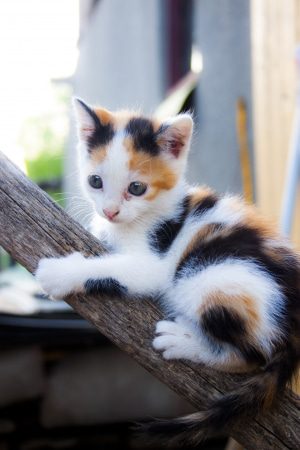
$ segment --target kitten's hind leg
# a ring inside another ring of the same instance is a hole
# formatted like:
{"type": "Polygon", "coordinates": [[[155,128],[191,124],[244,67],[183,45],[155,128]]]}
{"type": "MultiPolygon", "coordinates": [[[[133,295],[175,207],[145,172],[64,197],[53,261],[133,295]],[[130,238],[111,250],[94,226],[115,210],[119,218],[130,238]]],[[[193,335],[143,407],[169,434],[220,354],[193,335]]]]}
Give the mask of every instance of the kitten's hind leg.
{"type": "Polygon", "coordinates": [[[178,316],[175,321],[167,320],[159,321],[156,326],[156,335],[152,344],[154,349],[162,352],[163,357],[168,360],[177,359],[182,359],[206,365],[214,368],[218,370],[233,371],[245,371],[245,363],[240,356],[225,344],[215,342],[214,340],[208,338],[201,328],[186,319],[182,316],[178,316]]]}
{"type": "Polygon", "coordinates": [[[153,347],[157,350],[162,351],[164,359],[186,359],[197,363],[210,361],[212,357],[211,353],[205,344],[203,344],[201,337],[193,327],[194,326],[179,315],[174,321],[166,320],[159,321],[156,326],[156,336],[153,341],[153,347]]]}

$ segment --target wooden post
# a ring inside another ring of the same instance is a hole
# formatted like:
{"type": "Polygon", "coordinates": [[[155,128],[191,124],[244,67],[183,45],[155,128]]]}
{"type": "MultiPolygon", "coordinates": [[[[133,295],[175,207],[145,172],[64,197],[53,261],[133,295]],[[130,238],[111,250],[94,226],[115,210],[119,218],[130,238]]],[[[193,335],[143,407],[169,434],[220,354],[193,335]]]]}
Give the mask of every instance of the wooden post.
{"type": "MultiPolygon", "coordinates": [[[[201,409],[208,399],[214,395],[223,393],[245,376],[220,373],[192,363],[164,361],[151,347],[155,324],[162,316],[160,309],[146,299],[142,301],[124,300],[96,296],[74,295],[65,299],[77,312],[96,326],[100,331],[162,381],[193,404],[196,408],[201,409]]],[[[105,251],[99,242],[72,219],[3,155],[0,152],[0,243],[12,256],[33,273],[41,257],[63,255],[76,251],[80,251],[87,255],[101,254],[105,251]]],[[[271,450],[300,448],[300,399],[288,390],[274,412],[255,419],[247,418],[236,423],[227,431],[247,449],[271,450]]]]}
{"type": "MultiPolygon", "coordinates": [[[[277,222],[281,211],[288,153],[292,130],[293,116],[295,111],[297,82],[296,77],[295,50],[300,41],[300,0],[251,0],[252,77],[253,97],[254,146],[255,158],[256,192],[257,204],[264,214],[277,222]]],[[[292,238],[300,249],[300,211],[299,207],[296,211],[292,238]]]]}

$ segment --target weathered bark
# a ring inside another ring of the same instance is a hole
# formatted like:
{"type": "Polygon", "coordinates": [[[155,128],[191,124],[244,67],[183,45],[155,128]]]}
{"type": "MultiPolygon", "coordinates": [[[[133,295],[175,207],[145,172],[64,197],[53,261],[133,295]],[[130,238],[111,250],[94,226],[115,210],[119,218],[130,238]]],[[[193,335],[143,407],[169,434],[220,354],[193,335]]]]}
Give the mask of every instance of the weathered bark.
{"type": "MultiPolygon", "coordinates": [[[[99,242],[72,219],[4,156],[0,153],[0,243],[12,256],[33,273],[40,258],[46,256],[64,255],[74,251],[80,251],[87,255],[101,254],[105,251],[99,242]]],[[[66,300],[77,312],[95,325],[100,331],[162,381],[193,404],[197,408],[201,409],[207,400],[217,393],[225,393],[232,383],[245,375],[231,375],[217,372],[201,366],[183,362],[168,362],[162,359],[160,355],[152,349],[151,344],[155,323],[162,315],[158,307],[146,299],[142,301],[125,300],[79,295],[73,295],[66,300]]],[[[231,435],[248,449],[300,449],[300,399],[288,390],[273,413],[254,419],[242,419],[229,430],[231,435]]]]}

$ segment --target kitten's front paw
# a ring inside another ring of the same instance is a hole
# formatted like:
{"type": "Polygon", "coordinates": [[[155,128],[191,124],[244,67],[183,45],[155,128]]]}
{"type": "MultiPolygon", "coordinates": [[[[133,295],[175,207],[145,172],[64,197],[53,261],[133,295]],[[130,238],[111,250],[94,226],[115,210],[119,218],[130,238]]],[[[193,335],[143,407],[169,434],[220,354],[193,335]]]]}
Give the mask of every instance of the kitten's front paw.
{"type": "Polygon", "coordinates": [[[52,297],[58,299],[64,297],[72,292],[77,292],[83,289],[82,284],[80,280],[82,272],[82,267],[84,263],[85,259],[78,251],[65,257],[57,258],[44,258],[40,260],[35,275],[36,278],[45,292],[52,297]]]}
{"type": "Polygon", "coordinates": [[[153,348],[162,352],[164,359],[192,359],[195,348],[197,345],[196,339],[191,330],[187,327],[178,319],[175,321],[163,320],[158,322],[156,326],[156,335],[157,335],[153,341],[153,348]]]}

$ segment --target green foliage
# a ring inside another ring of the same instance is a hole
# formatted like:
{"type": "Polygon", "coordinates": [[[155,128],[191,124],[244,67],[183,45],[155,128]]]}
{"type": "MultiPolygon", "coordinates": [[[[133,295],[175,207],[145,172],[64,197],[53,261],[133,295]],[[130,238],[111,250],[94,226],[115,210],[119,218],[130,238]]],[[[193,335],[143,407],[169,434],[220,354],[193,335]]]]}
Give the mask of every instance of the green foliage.
{"type": "MultiPolygon", "coordinates": [[[[27,174],[34,182],[39,183],[62,179],[63,175],[64,150],[66,138],[68,133],[68,106],[70,99],[70,91],[69,86],[53,86],[54,103],[52,108],[45,114],[28,118],[24,123],[19,139],[20,144],[24,150],[25,159],[25,163],[27,174]]],[[[49,193],[55,200],[58,197],[57,192],[51,190],[49,193]]]]}
{"type": "Polygon", "coordinates": [[[52,124],[53,120],[52,116],[44,117],[32,118],[27,121],[26,130],[23,135],[23,144],[25,148],[25,161],[28,176],[36,182],[47,181],[56,178],[61,177],[63,172],[63,162],[64,136],[57,134],[52,124]],[[34,155],[32,152],[33,150],[37,150],[34,155]],[[30,150],[26,153],[26,149],[30,150]]]}

